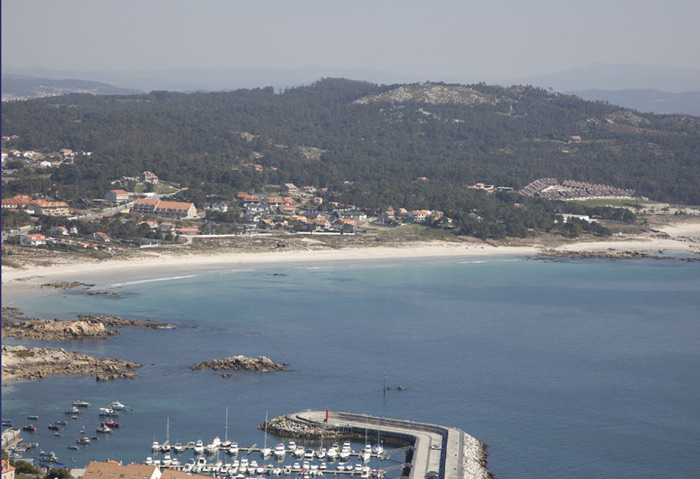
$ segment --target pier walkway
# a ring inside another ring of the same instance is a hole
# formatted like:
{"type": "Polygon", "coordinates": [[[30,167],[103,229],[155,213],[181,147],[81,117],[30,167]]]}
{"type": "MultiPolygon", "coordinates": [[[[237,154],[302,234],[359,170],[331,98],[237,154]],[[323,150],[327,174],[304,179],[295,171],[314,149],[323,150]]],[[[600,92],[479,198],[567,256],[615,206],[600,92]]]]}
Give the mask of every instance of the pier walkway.
{"type": "Polygon", "coordinates": [[[488,479],[490,475],[486,467],[485,445],[459,429],[431,424],[414,422],[410,420],[390,419],[373,416],[343,412],[328,412],[328,422],[326,422],[326,411],[307,411],[287,415],[288,420],[322,428],[344,431],[356,434],[362,434],[371,431],[374,435],[379,431],[380,437],[396,439],[413,444],[413,451],[407,455],[407,459],[402,476],[406,476],[410,479],[488,479]]]}

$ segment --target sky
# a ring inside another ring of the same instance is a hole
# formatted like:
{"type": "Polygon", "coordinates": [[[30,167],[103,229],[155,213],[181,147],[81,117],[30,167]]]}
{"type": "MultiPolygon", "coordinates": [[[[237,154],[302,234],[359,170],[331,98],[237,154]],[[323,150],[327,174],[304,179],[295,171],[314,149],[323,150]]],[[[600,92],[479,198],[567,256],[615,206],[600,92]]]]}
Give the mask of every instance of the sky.
{"type": "Polygon", "coordinates": [[[662,66],[700,68],[700,0],[371,0],[2,0],[2,67],[98,71],[158,70],[190,67],[217,69],[244,68],[297,68],[318,67],[383,70],[403,75],[452,78],[456,76],[488,79],[547,74],[599,63],[636,63],[662,66]]]}

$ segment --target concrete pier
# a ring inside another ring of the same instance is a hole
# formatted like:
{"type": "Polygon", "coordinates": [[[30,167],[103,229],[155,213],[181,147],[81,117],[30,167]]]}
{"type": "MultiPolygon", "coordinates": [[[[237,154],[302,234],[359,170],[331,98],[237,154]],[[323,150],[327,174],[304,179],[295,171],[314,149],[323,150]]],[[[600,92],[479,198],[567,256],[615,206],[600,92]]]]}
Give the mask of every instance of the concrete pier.
{"type": "Polygon", "coordinates": [[[396,441],[413,445],[412,453],[407,454],[408,461],[404,466],[404,475],[411,479],[488,479],[492,477],[486,466],[485,445],[457,428],[415,422],[408,420],[381,418],[373,416],[343,412],[328,412],[328,421],[326,422],[326,411],[307,411],[285,415],[288,420],[325,430],[331,430],[356,435],[361,435],[370,432],[375,436],[379,430],[380,435],[388,442],[396,441]]]}

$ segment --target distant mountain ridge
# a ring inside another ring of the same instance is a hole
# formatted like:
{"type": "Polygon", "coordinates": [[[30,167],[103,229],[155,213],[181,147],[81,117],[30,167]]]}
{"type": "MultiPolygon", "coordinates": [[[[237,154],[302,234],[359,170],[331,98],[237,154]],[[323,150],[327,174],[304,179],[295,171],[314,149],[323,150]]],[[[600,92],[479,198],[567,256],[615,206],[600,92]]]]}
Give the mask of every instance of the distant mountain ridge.
{"type": "Polygon", "coordinates": [[[570,91],[565,93],[596,101],[605,101],[609,103],[638,110],[642,112],[650,112],[660,114],[686,114],[700,117],[700,91],[695,91],[678,93],[648,89],[609,90],[587,89],[588,90],[570,91]]]}
{"type": "Polygon", "coordinates": [[[87,93],[101,95],[134,94],[144,93],[140,90],[117,87],[106,83],[79,79],[53,79],[20,75],[2,74],[2,101],[28,99],[61,95],[72,93],[87,93]]]}

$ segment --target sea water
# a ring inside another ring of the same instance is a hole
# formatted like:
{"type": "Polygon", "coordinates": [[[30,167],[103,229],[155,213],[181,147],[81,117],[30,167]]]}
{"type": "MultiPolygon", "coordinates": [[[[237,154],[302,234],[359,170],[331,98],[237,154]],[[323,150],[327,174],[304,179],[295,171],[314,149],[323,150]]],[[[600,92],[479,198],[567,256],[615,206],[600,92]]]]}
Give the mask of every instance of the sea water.
{"type": "MultiPolygon", "coordinates": [[[[216,436],[248,445],[282,441],[256,429],[266,418],[302,410],[337,410],[435,423],[459,428],[488,444],[489,468],[499,478],[696,478],[700,470],[700,265],[681,261],[542,260],[497,257],[225,267],[109,279],[97,288],[118,291],[119,296],[89,296],[77,291],[48,291],[3,302],[4,306],[17,306],[30,316],[71,318],[81,312],[169,322],[178,329],[158,330],[123,328],[120,335],[104,340],[45,342],[3,339],[3,343],[64,348],[102,357],[116,357],[144,364],[137,379],[96,383],[94,377],[61,376],[2,384],[2,415],[21,427],[30,413],[40,415],[36,431],[24,438],[55,452],[64,463],[82,466],[93,460],[144,461],[153,440],[185,443],[202,439],[206,445],[216,436]],[[241,354],[256,357],[262,355],[289,366],[290,372],[261,373],[237,372],[225,378],[221,372],[189,370],[194,363],[241,354]],[[118,400],[128,405],[119,430],[77,450],[69,450],[83,427],[93,437],[100,421],[96,410],[118,400]],[[93,403],[78,421],[63,413],[75,399],[93,403]],[[69,422],[58,437],[46,428],[49,423],[65,418],[69,422]]],[[[373,466],[388,468],[390,477],[399,477],[404,452],[389,448],[391,459],[373,466]]]]}

